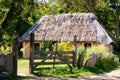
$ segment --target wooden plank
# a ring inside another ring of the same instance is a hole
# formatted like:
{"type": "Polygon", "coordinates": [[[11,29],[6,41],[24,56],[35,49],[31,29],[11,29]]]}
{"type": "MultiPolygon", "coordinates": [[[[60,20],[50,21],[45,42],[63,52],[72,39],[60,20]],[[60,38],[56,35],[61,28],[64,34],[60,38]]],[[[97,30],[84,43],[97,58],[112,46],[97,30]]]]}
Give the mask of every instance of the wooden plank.
{"type": "Polygon", "coordinates": [[[68,62],[43,62],[45,63],[38,62],[34,62],[34,65],[47,65],[60,64],[72,64],[72,61],[68,62]]]}
{"type": "MultiPolygon", "coordinates": [[[[44,69],[45,70],[49,70],[53,68],[52,65],[49,67],[45,67],[39,66],[41,67],[34,68],[34,71],[39,71],[44,69]]],[[[59,68],[64,67],[62,66],[57,66],[62,64],[56,64],[56,67],[59,68]]],[[[63,63],[63,65],[64,65],[64,64],[63,63]]]]}
{"type": "MultiPolygon", "coordinates": [[[[72,56],[65,56],[67,57],[63,56],[55,56],[57,57],[52,56],[51,57],[47,57],[48,60],[49,59],[54,59],[52,58],[60,59],[58,58],[67,59],[72,59],[74,57],[72,56]]],[[[46,57],[45,56],[41,56],[39,57],[34,57],[34,60],[41,60],[46,59],[46,57]]]]}
{"type": "Polygon", "coordinates": [[[36,54],[55,54],[55,52],[53,51],[43,51],[39,50],[41,51],[35,51],[36,54]]]}
{"type": "Polygon", "coordinates": [[[35,51],[36,54],[56,54],[54,53],[61,54],[73,54],[73,51],[35,51]]]}
{"type": "Polygon", "coordinates": [[[45,69],[45,70],[49,70],[53,67],[48,67],[44,68],[45,67],[41,68],[34,68],[34,71],[39,71],[45,69]]]}
{"type": "Polygon", "coordinates": [[[57,54],[73,54],[73,51],[57,51],[57,54]]]}

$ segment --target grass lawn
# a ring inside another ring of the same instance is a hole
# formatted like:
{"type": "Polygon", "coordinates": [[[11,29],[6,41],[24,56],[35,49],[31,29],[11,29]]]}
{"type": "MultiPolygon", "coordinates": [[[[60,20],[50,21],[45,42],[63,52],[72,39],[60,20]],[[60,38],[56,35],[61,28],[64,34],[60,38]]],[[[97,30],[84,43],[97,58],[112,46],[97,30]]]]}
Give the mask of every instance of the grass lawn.
{"type": "MultiPolygon", "coordinates": [[[[72,70],[70,70],[70,68],[68,66],[64,65],[56,66],[55,70],[54,68],[53,70],[53,66],[48,66],[46,67],[50,67],[46,69],[41,69],[37,71],[34,72],[34,74],[29,74],[29,60],[23,59],[18,59],[18,76],[10,75],[12,76],[10,76],[6,79],[4,80],[31,80],[35,79],[29,76],[47,77],[59,77],[63,78],[61,77],[75,78],[79,76],[85,76],[89,75],[100,74],[106,72],[106,70],[104,70],[98,67],[92,67],[87,69],[83,68],[80,69],[76,68],[72,68],[72,70]]],[[[43,67],[41,68],[45,67],[47,66],[40,66],[43,67]]],[[[110,70],[108,71],[110,71],[114,70],[112,69],[110,70]]],[[[40,67],[39,65],[38,67],[40,67]]],[[[120,69],[120,66],[119,67],[120,69]]]]}
{"type": "Polygon", "coordinates": [[[29,75],[29,60],[25,59],[18,59],[18,74],[24,74],[29,75]]]}

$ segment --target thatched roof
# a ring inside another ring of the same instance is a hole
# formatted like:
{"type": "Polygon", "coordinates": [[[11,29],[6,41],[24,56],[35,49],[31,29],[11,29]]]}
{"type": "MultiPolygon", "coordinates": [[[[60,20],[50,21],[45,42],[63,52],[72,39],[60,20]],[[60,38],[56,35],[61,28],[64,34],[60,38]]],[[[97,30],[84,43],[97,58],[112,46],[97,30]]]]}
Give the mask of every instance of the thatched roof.
{"type": "Polygon", "coordinates": [[[26,41],[24,40],[29,40],[29,36],[31,32],[34,32],[35,36],[35,40],[38,41],[43,41],[41,40],[50,41],[73,41],[74,36],[76,35],[77,37],[77,41],[84,42],[95,42],[102,43],[106,45],[112,43],[113,41],[104,29],[102,25],[97,21],[97,17],[92,13],[75,13],[73,14],[65,14],[53,15],[55,16],[51,15],[48,15],[44,16],[37,22],[20,38],[19,37],[19,42],[26,41]]]}

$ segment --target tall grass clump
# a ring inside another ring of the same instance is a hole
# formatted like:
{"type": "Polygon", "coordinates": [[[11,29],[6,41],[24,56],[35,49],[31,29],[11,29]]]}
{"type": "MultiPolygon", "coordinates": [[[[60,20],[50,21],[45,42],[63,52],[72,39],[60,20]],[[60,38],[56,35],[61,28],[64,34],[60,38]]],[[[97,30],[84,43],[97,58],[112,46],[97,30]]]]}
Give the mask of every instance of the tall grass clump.
{"type": "Polygon", "coordinates": [[[93,53],[94,53],[98,55],[97,58],[96,65],[94,66],[101,68],[105,70],[106,68],[106,70],[114,68],[118,66],[118,63],[114,61],[114,58],[117,56],[111,53],[109,53],[109,51],[107,47],[103,45],[96,45],[98,46],[87,47],[89,48],[79,47],[77,50],[77,56],[81,54],[84,54],[84,63],[83,61],[84,64],[82,65],[85,65],[86,61],[90,58],[93,53]]]}
{"type": "Polygon", "coordinates": [[[119,66],[119,63],[114,61],[114,58],[117,57],[116,55],[108,53],[103,53],[99,55],[99,60],[97,62],[96,66],[99,67],[104,70],[108,70],[107,71],[115,68],[119,66]]]}

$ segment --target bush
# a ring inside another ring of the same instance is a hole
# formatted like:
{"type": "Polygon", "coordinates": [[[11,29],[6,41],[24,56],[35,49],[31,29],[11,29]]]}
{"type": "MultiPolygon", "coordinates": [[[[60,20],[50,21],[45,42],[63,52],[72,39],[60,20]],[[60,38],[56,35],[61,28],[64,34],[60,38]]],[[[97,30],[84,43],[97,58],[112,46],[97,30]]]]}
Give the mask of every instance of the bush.
{"type": "Polygon", "coordinates": [[[105,53],[106,54],[102,54],[99,56],[99,60],[97,62],[96,66],[97,66],[105,70],[108,70],[116,68],[119,64],[113,60],[115,59],[113,58],[117,57],[113,54],[105,53]]]}
{"type": "Polygon", "coordinates": [[[100,67],[103,69],[105,69],[110,68],[108,69],[114,68],[118,66],[118,63],[116,62],[114,62],[114,57],[117,57],[113,54],[111,54],[108,52],[108,48],[103,45],[99,45],[97,46],[93,46],[85,49],[84,47],[79,47],[77,50],[77,55],[78,57],[81,53],[84,54],[84,66],[86,62],[90,57],[92,53],[97,53],[98,55],[98,57],[97,62],[95,66],[100,67]]]}
{"type": "Polygon", "coordinates": [[[64,42],[58,43],[58,47],[57,50],[60,51],[73,51],[72,43],[69,41],[68,42],[64,42]]]}

